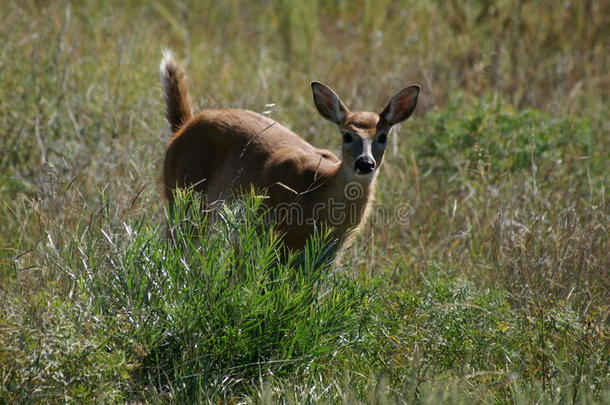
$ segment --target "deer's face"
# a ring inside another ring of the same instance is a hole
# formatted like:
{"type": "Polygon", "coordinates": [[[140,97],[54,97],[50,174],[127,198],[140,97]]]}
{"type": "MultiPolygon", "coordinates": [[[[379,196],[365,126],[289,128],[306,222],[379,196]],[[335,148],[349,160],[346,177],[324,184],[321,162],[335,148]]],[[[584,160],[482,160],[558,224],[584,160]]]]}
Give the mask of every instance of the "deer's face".
{"type": "Polygon", "coordinates": [[[342,136],[342,147],[343,165],[348,168],[353,168],[355,174],[359,176],[372,176],[381,164],[385,150],[388,136],[392,127],[408,118],[415,109],[420,88],[415,85],[404,88],[393,97],[383,111],[379,114],[371,112],[351,112],[344,104],[332,89],[319,82],[312,82],[312,87],[314,102],[319,113],[325,118],[338,126],[342,136]]]}
{"type": "Polygon", "coordinates": [[[366,112],[359,112],[357,113],[349,113],[346,118],[344,123],[339,125],[342,137],[342,159],[347,168],[352,168],[357,176],[369,176],[375,173],[382,162],[386,146],[389,129],[378,126],[380,119],[379,114],[366,112]]]}

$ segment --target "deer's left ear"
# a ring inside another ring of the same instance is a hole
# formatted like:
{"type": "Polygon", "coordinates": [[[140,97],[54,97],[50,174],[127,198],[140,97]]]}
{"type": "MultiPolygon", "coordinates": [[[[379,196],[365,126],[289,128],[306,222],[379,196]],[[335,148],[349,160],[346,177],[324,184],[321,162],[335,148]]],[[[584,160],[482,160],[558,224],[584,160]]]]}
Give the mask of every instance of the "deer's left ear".
{"type": "Polygon", "coordinates": [[[382,120],[390,126],[395,125],[409,118],[415,109],[417,104],[418,97],[420,90],[420,86],[416,85],[412,85],[405,88],[400,91],[393,97],[380,115],[380,119],[382,120]]]}

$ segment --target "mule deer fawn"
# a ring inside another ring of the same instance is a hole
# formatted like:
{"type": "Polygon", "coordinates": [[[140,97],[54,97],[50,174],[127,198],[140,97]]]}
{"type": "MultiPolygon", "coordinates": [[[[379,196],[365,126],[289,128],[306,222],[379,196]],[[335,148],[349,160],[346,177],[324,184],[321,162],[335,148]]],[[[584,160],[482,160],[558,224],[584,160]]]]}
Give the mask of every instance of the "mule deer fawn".
{"type": "Polygon", "coordinates": [[[163,174],[164,192],[169,204],[173,205],[173,191],[177,188],[191,188],[205,195],[207,202],[227,200],[252,187],[266,191],[267,199],[266,204],[283,236],[284,244],[291,250],[303,249],[308,238],[321,225],[331,226],[340,246],[366,219],[378,171],[382,162],[388,136],[393,126],[409,118],[416,106],[420,87],[416,85],[406,87],[396,94],[381,113],[350,111],[333,90],[320,82],[312,82],[313,100],[320,115],[338,126],[342,139],[342,159],[327,150],[316,148],[295,133],[271,119],[252,111],[240,109],[205,110],[193,116],[183,72],[168,50],[159,66],[166,105],[166,116],[173,134],[167,143],[163,174]]]}

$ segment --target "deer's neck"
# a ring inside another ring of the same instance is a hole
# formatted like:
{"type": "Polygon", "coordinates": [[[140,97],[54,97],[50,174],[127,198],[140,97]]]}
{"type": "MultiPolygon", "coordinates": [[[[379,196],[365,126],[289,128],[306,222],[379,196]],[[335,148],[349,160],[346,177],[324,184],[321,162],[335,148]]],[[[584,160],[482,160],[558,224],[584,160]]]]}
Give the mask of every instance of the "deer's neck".
{"type": "Polygon", "coordinates": [[[339,228],[345,229],[358,227],[365,218],[368,212],[367,208],[373,196],[377,172],[367,176],[358,175],[354,172],[353,168],[341,163],[332,174],[326,183],[327,187],[325,200],[329,203],[329,208],[336,212],[342,212],[346,222],[344,222],[333,225],[339,228]]]}

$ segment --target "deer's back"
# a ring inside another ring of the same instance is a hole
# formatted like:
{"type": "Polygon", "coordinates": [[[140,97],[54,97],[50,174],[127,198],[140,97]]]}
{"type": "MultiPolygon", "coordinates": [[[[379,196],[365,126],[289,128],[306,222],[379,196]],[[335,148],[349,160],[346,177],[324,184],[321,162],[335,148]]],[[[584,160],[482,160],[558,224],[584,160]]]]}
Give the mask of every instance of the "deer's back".
{"type": "Polygon", "coordinates": [[[249,110],[232,109],[205,110],[188,121],[169,141],[164,166],[164,179],[166,194],[171,200],[171,190],[177,187],[192,187],[201,192],[205,193],[209,201],[230,198],[236,190],[247,190],[252,185],[259,189],[268,189],[277,201],[288,198],[290,194],[297,194],[307,190],[313,182],[323,182],[324,178],[338,165],[339,159],[329,151],[317,149],[289,129],[269,118],[249,110]]]}

